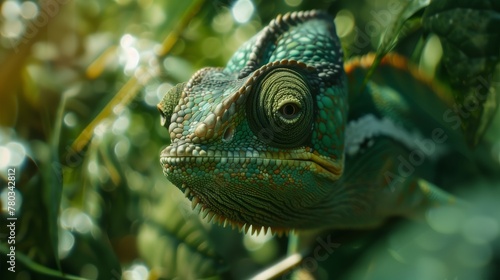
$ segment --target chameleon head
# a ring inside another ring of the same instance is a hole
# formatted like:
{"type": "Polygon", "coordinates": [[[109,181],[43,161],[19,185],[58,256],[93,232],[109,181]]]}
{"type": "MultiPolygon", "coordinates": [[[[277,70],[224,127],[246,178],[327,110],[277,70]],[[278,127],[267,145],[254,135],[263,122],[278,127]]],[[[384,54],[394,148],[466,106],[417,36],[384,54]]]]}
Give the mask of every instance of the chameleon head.
{"type": "Polygon", "coordinates": [[[327,15],[318,11],[290,13],[277,18],[236,52],[225,68],[205,68],[197,72],[187,83],[179,84],[167,93],[158,107],[162,117],[162,124],[169,129],[171,143],[161,152],[161,162],[164,173],[170,181],[183,190],[194,205],[200,204],[203,213],[220,221],[227,221],[236,225],[251,225],[255,228],[268,227],[278,230],[307,227],[308,213],[320,205],[343,172],[344,132],[347,110],[347,91],[340,44],[336,35],[332,19],[327,15]]]}

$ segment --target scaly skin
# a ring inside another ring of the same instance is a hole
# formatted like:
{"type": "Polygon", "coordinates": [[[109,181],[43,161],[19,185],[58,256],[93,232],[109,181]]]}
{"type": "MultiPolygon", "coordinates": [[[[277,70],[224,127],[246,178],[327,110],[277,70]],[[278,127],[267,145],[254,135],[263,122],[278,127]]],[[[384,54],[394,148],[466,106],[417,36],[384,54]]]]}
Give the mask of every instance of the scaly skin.
{"type": "MultiPolygon", "coordinates": [[[[194,207],[200,204],[203,215],[215,220],[257,230],[270,228],[278,232],[291,229],[336,228],[351,228],[375,226],[389,216],[413,214],[435,202],[446,202],[449,198],[422,179],[426,167],[401,175],[399,157],[408,158],[414,149],[408,139],[412,135],[428,135],[437,124],[430,116],[426,122],[421,110],[413,111],[404,96],[371,83],[359,94],[348,94],[348,82],[343,63],[343,55],[332,18],[319,10],[287,14],[278,17],[237,51],[224,68],[205,68],[198,71],[187,83],[179,84],[168,92],[158,107],[162,115],[162,124],[169,129],[171,144],[161,152],[161,163],[165,174],[170,181],[184,191],[194,207]],[[362,133],[371,128],[375,129],[370,135],[362,133]]],[[[418,166],[430,167],[431,163],[426,161],[418,166]]]]}

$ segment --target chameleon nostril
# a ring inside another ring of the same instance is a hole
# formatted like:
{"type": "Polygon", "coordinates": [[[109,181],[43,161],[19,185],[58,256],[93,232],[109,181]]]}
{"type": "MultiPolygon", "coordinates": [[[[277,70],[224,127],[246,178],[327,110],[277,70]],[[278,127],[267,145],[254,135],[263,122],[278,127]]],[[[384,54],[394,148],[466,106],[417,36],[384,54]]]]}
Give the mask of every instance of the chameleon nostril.
{"type": "Polygon", "coordinates": [[[233,139],[235,128],[234,130],[234,126],[230,126],[225,129],[227,130],[225,130],[222,138],[223,142],[229,142],[233,139]]]}

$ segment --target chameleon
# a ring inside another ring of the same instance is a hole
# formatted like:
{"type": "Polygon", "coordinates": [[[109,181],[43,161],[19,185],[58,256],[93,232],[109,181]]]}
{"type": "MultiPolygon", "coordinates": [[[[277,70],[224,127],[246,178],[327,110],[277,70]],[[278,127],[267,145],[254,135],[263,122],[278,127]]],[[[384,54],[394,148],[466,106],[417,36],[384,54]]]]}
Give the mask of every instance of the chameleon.
{"type": "Polygon", "coordinates": [[[292,231],[327,229],[355,229],[376,227],[392,216],[418,217],[426,208],[455,204],[455,198],[432,184],[437,159],[461,143],[459,133],[447,127],[441,114],[450,106],[451,98],[422,75],[420,80],[429,82],[417,85],[408,78],[399,77],[408,63],[402,56],[390,55],[384,58],[371,79],[363,85],[364,78],[374,59],[373,54],[344,63],[344,55],[332,17],[323,11],[312,10],[281,14],[236,51],[224,68],[209,67],[199,70],[186,82],[171,88],[158,105],[162,125],[169,130],[170,144],[161,151],[160,160],[164,175],[183,192],[203,218],[246,231],[282,233],[292,231]],[[376,81],[383,76],[391,83],[387,84],[376,81]]]}

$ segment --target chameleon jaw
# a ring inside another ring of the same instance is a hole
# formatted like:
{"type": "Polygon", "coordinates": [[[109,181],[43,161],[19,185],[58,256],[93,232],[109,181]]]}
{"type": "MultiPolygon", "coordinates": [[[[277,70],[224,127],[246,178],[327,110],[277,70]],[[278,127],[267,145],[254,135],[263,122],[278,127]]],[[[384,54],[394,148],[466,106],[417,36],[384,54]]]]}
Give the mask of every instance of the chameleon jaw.
{"type": "MultiPolygon", "coordinates": [[[[305,187],[306,182],[310,182],[311,174],[332,180],[337,180],[342,174],[343,160],[339,161],[323,157],[307,148],[289,153],[279,152],[260,152],[244,150],[239,153],[228,154],[221,151],[200,150],[194,147],[178,149],[175,145],[166,148],[161,155],[161,162],[165,175],[172,183],[178,187],[191,202],[192,207],[203,219],[225,226],[230,226],[244,232],[253,233],[262,231],[282,234],[301,226],[291,226],[296,224],[276,214],[272,214],[263,219],[259,217],[259,212],[255,215],[242,215],[238,210],[237,204],[227,204],[228,193],[239,193],[241,197],[246,196],[244,189],[261,189],[267,198],[274,197],[273,192],[296,192],[305,187]],[[246,175],[245,169],[258,170],[261,168],[259,172],[246,175]],[[214,199],[214,197],[221,197],[221,199],[214,199]],[[273,173],[278,170],[282,173],[273,173]]],[[[279,205],[284,202],[274,201],[271,206],[279,205]]],[[[299,196],[296,203],[301,203],[303,196],[299,196]]],[[[295,221],[303,221],[302,217],[295,221]]],[[[274,213],[271,207],[269,213],[274,213]]],[[[247,205],[246,209],[253,209],[247,205]]]]}
{"type": "MultiPolygon", "coordinates": [[[[166,156],[162,153],[161,160],[164,172],[168,179],[183,192],[185,197],[191,201],[191,209],[203,219],[210,223],[217,224],[224,227],[231,226],[232,230],[237,229],[241,232],[251,234],[258,234],[262,232],[266,234],[270,232],[279,236],[284,234],[288,235],[288,232],[293,230],[292,228],[258,225],[255,223],[238,221],[226,215],[215,205],[205,198],[199,188],[205,188],[210,191],[214,191],[213,188],[207,188],[207,186],[196,186],[196,184],[190,184],[188,179],[175,177],[167,171],[175,162],[196,162],[196,159],[201,160],[209,160],[209,157],[205,156],[189,157],[178,157],[166,156]]],[[[216,157],[211,160],[222,160],[216,157]]]]}
{"type": "Polygon", "coordinates": [[[284,235],[288,236],[289,232],[293,232],[295,229],[287,228],[282,228],[270,226],[263,226],[250,223],[244,223],[237,221],[231,219],[221,214],[215,212],[202,202],[200,198],[197,194],[184,184],[180,184],[182,185],[178,188],[182,190],[186,198],[188,198],[191,202],[191,209],[200,216],[200,218],[204,220],[209,223],[216,224],[225,228],[230,226],[234,230],[238,229],[238,231],[247,234],[258,235],[262,232],[264,234],[268,234],[269,232],[274,235],[278,235],[280,237],[284,235]]]}

